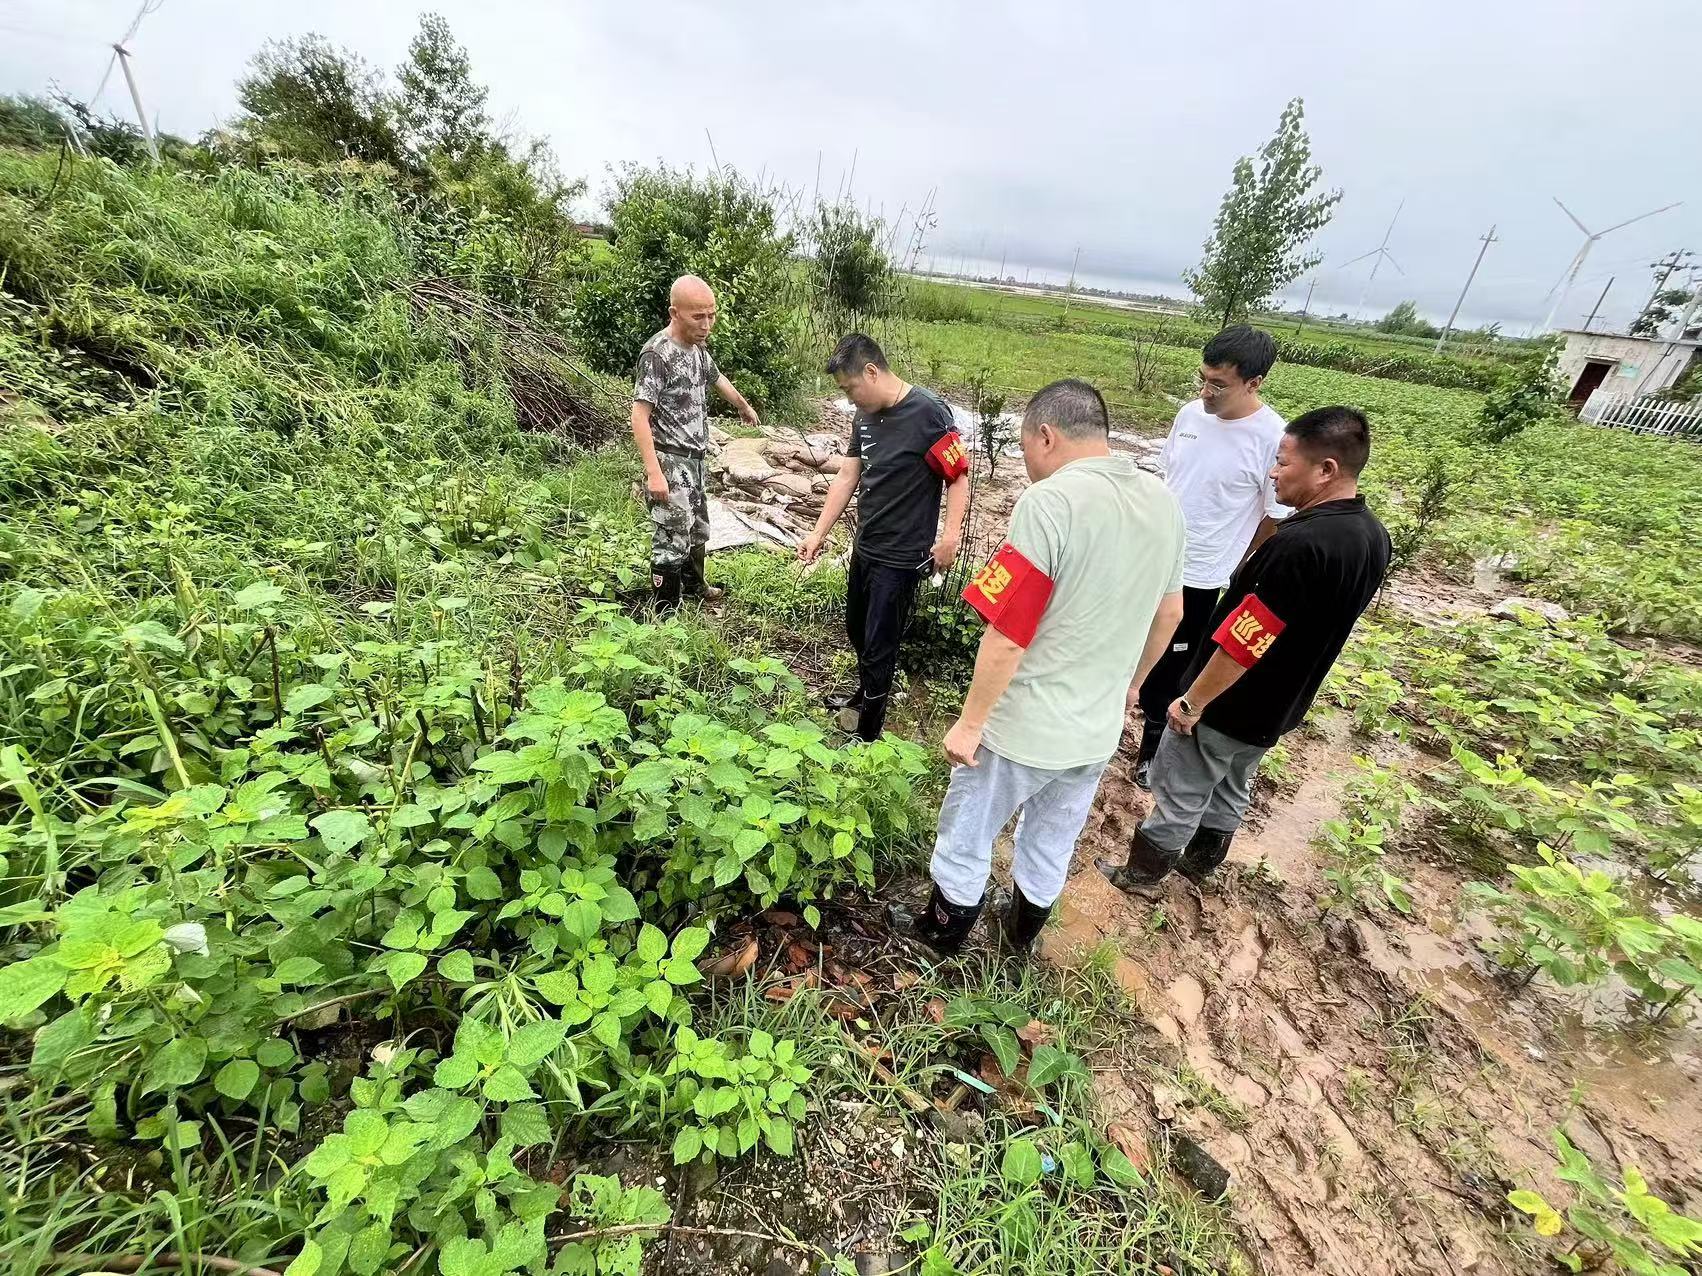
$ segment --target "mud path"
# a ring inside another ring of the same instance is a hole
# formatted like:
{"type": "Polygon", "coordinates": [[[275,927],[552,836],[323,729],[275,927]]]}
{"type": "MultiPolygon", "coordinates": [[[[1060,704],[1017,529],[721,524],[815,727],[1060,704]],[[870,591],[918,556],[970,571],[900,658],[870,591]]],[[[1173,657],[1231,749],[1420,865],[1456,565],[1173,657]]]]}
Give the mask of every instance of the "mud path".
{"type": "Polygon", "coordinates": [[[1460,920],[1460,878],[1431,864],[1392,853],[1389,867],[1412,883],[1415,915],[1324,919],[1316,902],[1324,881],[1311,843],[1320,823],[1334,814],[1352,752],[1343,738],[1291,737],[1295,788],[1259,804],[1225,865],[1202,891],[1175,875],[1160,906],[1127,899],[1093,868],[1094,855],[1119,858],[1147,803],[1124,756],[1112,762],[1043,954],[1066,963],[1109,942],[1120,951],[1113,971],[1151,1027],[1097,1075],[1106,1118],[1193,1139],[1231,1174],[1230,1207],[1256,1269],[1269,1273],[1508,1273],[1552,1270],[1504,1199],[1515,1185],[1553,1192],[1551,1129],[1561,1124],[1604,1173],[1637,1164],[1655,1192],[1695,1214],[1702,1192],[1702,1044],[1694,1027],[1642,1041],[1624,1029],[1624,1011],[1540,987],[1512,990],[1475,946],[1471,919],[1460,920]]]}

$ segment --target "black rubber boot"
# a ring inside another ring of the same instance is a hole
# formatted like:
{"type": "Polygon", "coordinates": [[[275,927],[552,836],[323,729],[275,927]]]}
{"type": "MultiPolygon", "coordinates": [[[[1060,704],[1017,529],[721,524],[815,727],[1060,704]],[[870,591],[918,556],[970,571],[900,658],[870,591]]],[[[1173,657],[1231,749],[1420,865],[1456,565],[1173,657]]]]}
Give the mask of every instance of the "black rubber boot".
{"type": "Polygon", "coordinates": [[[1117,888],[1127,894],[1149,900],[1158,900],[1164,894],[1163,881],[1174,866],[1175,857],[1150,842],[1142,830],[1137,829],[1132,838],[1126,863],[1120,865],[1110,860],[1096,860],[1096,866],[1117,888]]]}
{"type": "Polygon", "coordinates": [[[695,546],[682,570],[681,575],[683,594],[707,602],[719,601],[724,595],[724,590],[709,585],[706,578],[706,546],[695,546]]]}
{"type": "Polygon", "coordinates": [[[1026,958],[1051,914],[1052,905],[1036,905],[1026,898],[1020,887],[1013,884],[1011,897],[997,930],[1001,950],[1008,956],[1026,958]]]}
{"type": "Polygon", "coordinates": [[[1214,830],[1202,828],[1196,831],[1176,864],[1176,870],[1195,882],[1199,881],[1223,863],[1236,830],[1214,830]]]}
{"type": "Polygon", "coordinates": [[[678,609],[682,595],[682,572],[679,568],[667,569],[657,567],[653,569],[656,582],[653,597],[657,614],[668,614],[678,609]]]}
{"type": "Polygon", "coordinates": [[[909,925],[904,927],[908,937],[917,940],[941,956],[952,956],[960,952],[982,911],[983,900],[971,905],[958,905],[947,900],[937,886],[933,888],[926,910],[909,918],[909,925]]]}

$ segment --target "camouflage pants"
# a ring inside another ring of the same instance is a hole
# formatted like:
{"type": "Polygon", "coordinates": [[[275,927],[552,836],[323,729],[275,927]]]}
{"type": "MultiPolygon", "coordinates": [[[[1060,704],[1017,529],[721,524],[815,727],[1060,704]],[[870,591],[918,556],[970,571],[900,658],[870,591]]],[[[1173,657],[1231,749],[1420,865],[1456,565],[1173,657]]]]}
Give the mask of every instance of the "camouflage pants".
{"type": "Polygon", "coordinates": [[[653,534],[652,563],[656,572],[680,571],[690,559],[694,550],[706,546],[709,536],[709,529],[705,459],[657,450],[657,460],[668,484],[669,494],[667,501],[651,501],[649,510],[653,534]]]}

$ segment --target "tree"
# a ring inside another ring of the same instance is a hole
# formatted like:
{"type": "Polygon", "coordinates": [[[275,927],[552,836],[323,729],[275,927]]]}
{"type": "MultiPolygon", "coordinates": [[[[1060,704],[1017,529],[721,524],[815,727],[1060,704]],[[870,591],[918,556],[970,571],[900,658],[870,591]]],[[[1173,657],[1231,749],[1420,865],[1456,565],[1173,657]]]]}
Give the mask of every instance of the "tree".
{"type": "Polygon", "coordinates": [[[420,163],[430,156],[437,155],[459,171],[490,145],[490,124],[485,109],[489,89],[474,82],[466,49],[455,40],[446,21],[436,13],[425,13],[409,49],[408,58],[396,71],[400,90],[396,103],[396,120],[404,141],[420,163]]]}
{"type": "Polygon", "coordinates": [[[1540,357],[1526,360],[1522,364],[1499,371],[1496,385],[1485,395],[1474,433],[1476,438],[1492,444],[1501,444],[1534,425],[1565,419],[1564,386],[1558,375],[1559,344],[1550,342],[1545,346],[1540,357]]]}
{"type": "Polygon", "coordinates": [[[861,215],[853,204],[848,201],[835,204],[819,203],[806,225],[814,309],[835,337],[866,328],[868,319],[890,313],[896,302],[898,275],[881,242],[881,222],[861,215]]]}
{"type": "Polygon", "coordinates": [[[1256,157],[1241,157],[1234,167],[1231,187],[1224,196],[1200,265],[1183,276],[1203,306],[1225,325],[1260,306],[1322,259],[1318,254],[1304,252],[1306,243],[1327,224],[1341,196],[1339,191],[1313,193],[1323,170],[1311,162],[1310,142],[1302,126],[1303,102],[1297,97],[1285,106],[1275,133],[1256,157]]]}
{"type": "Polygon", "coordinates": [[[395,118],[395,105],[384,90],[381,74],[352,51],[333,47],[324,37],[312,32],[302,37],[268,42],[251,61],[249,71],[238,83],[238,100],[245,114],[238,128],[248,139],[287,156],[313,163],[327,163],[350,157],[405,169],[409,164],[395,118]]]}
{"type": "Polygon", "coordinates": [[[1436,337],[1439,330],[1419,315],[1415,301],[1403,300],[1374,325],[1378,331],[1392,334],[1425,337],[1436,337]]]}
{"type": "Polygon", "coordinates": [[[1687,250],[1677,250],[1651,265],[1655,275],[1655,288],[1641,313],[1628,329],[1629,335],[1654,338],[1659,336],[1663,328],[1679,318],[1684,308],[1697,298],[1699,290],[1689,287],[1667,287],[1667,283],[1674,272],[1682,267],[1694,254],[1687,250]]]}

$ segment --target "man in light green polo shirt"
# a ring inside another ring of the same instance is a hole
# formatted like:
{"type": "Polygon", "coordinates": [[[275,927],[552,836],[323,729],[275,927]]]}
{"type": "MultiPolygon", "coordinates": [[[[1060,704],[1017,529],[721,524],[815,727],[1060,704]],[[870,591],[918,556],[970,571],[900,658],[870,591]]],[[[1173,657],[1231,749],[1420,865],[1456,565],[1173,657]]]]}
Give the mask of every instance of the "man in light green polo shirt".
{"type": "Polygon", "coordinates": [[[965,599],[988,621],[961,716],[943,739],[954,770],[942,808],[931,870],[934,886],[927,912],[916,920],[916,936],[940,952],[957,952],[981,911],[995,839],[1015,813],[1022,813],[1014,836],[1013,900],[999,927],[1005,948],[1026,953],[1063,888],[1073,851],[1107,763],[1120,745],[1127,702],[1160,654],[1181,615],[1184,524],[1178,504],[1160,480],[1108,449],[1108,414],[1102,396],[1086,381],[1063,380],[1039,390],[1026,408],[1021,443],[1031,485],[1014,508],[1008,540],[964,592],[965,599]]]}

